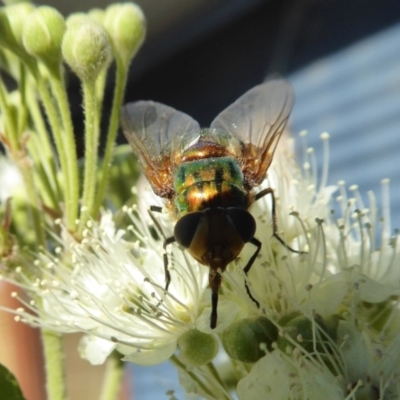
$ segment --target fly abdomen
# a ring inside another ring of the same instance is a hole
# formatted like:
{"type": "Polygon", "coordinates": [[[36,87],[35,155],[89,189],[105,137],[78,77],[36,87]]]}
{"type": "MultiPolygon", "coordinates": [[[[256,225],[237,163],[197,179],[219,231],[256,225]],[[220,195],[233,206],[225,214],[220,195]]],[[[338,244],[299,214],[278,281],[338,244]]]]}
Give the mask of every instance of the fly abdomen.
{"type": "Polygon", "coordinates": [[[175,189],[176,195],[175,202],[176,214],[179,217],[189,212],[200,211],[210,207],[246,207],[248,195],[243,186],[243,174],[237,163],[233,158],[227,157],[222,157],[218,158],[211,158],[188,162],[180,165],[175,172],[175,189]]]}

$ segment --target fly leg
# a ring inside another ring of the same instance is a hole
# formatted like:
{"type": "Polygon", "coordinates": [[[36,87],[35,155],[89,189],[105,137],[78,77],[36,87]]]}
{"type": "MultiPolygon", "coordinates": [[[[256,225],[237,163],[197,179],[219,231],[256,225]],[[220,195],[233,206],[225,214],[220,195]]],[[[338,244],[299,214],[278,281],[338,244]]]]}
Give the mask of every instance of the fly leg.
{"type": "Polygon", "coordinates": [[[255,198],[255,202],[266,195],[270,194],[272,197],[272,216],[273,232],[273,236],[286,248],[291,251],[295,253],[302,254],[306,254],[306,253],[302,251],[296,250],[289,246],[278,234],[277,220],[275,202],[275,197],[272,188],[267,188],[256,194],[255,198]]]}
{"type": "MultiPolygon", "coordinates": [[[[253,237],[250,241],[255,247],[256,245],[256,250],[247,263],[243,270],[247,277],[249,271],[251,268],[253,264],[261,249],[262,244],[259,240],[253,237]]],[[[245,285],[246,291],[251,300],[256,304],[259,309],[260,305],[258,301],[253,297],[248,286],[247,281],[246,279],[245,281],[245,285]]]]}
{"type": "MultiPolygon", "coordinates": [[[[175,242],[175,237],[173,236],[167,238],[164,233],[161,226],[154,216],[152,212],[157,212],[161,213],[163,208],[156,206],[151,206],[149,211],[149,215],[157,229],[164,239],[163,244],[164,253],[163,254],[164,269],[165,279],[165,290],[164,288],[165,294],[168,290],[168,288],[171,281],[171,277],[168,266],[169,263],[168,256],[166,249],[168,245],[175,242]]],[[[161,300],[157,306],[163,301],[161,300]]]]}

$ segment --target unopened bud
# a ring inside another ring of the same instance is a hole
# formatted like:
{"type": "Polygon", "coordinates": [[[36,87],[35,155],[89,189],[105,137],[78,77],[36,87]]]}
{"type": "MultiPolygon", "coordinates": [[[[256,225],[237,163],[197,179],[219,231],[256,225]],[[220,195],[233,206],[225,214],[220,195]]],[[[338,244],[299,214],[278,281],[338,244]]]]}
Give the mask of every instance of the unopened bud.
{"type": "Polygon", "coordinates": [[[114,55],[122,60],[127,65],[139,49],[143,43],[146,31],[146,19],[140,7],[132,3],[121,3],[111,5],[107,8],[104,22],[104,26],[108,33],[112,44],[114,55]]]}
{"type": "Polygon", "coordinates": [[[206,334],[196,329],[192,329],[183,334],[178,340],[178,344],[180,351],[179,358],[185,365],[195,367],[204,365],[212,361],[212,360],[216,355],[218,351],[218,342],[213,335],[206,334]]]}
{"type": "Polygon", "coordinates": [[[72,23],[67,22],[67,29],[64,36],[62,44],[62,52],[64,59],[81,80],[85,82],[94,82],[97,78],[100,72],[109,65],[112,55],[111,48],[107,34],[102,26],[88,17],[87,19],[81,18],[82,24],[78,18],[72,23]]]}
{"type": "Polygon", "coordinates": [[[26,2],[16,4],[4,7],[0,9],[0,45],[1,45],[10,50],[19,57],[28,62],[35,62],[33,58],[27,53],[22,43],[23,29],[29,16],[35,7],[31,4],[26,2]]]}
{"type": "Polygon", "coordinates": [[[58,11],[51,7],[46,6],[42,6],[33,11],[26,22],[23,32],[23,42],[26,49],[29,53],[39,59],[51,70],[54,68],[58,69],[62,61],[61,46],[64,33],[66,29],[66,25],[63,17],[58,11]]]}
{"type": "Polygon", "coordinates": [[[233,359],[248,363],[253,363],[257,361],[265,355],[265,349],[271,349],[272,343],[276,340],[278,333],[276,326],[266,317],[258,317],[256,318],[245,318],[235,322],[222,332],[222,343],[225,350],[229,356],[233,359]]]}

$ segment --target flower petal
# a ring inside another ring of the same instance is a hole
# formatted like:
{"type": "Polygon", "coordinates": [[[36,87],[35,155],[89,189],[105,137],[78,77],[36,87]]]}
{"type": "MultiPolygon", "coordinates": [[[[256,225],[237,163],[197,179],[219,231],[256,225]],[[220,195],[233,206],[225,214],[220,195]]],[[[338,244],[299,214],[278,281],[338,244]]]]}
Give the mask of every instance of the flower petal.
{"type": "Polygon", "coordinates": [[[172,356],[175,351],[177,343],[175,341],[167,343],[166,345],[160,347],[156,347],[151,350],[140,350],[140,349],[125,356],[122,360],[131,362],[140,365],[147,366],[156,365],[161,363],[167,360],[172,356]]]}
{"type": "Polygon", "coordinates": [[[236,316],[239,308],[235,302],[227,300],[221,299],[219,300],[217,312],[218,311],[217,327],[213,329],[210,327],[210,323],[211,307],[206,307],[202,313],[199,317],[196,322],[196,328],[200,331],[205,333],[212,334],[221,332],[225,329],[232,323],[236,316]]]}
{"type": "Polygon", "coordinates": [[[95,336],[90,335],[86,335],[81,338],[78,349],[78,351],[81,357],[89,361],[93,365],[100,365],[104,363],[106,359],[109,355],[115,348],[116,344],[108,340],[100,338],[95,336]]]}

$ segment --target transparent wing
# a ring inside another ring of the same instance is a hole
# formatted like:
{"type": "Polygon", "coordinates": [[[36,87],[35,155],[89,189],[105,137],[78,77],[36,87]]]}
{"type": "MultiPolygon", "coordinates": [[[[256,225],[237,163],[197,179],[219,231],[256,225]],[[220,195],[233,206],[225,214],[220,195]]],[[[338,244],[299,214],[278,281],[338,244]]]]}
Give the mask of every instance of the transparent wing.
{"type": "Polygon", "coordinates": [[[179,148],[180,142],[185,138],[198,136],[200,131],[200,127],[198,123],[189,116],[172,108],[162,104],[151,101],[137,101],[139,102],[129,103],[122,107],[121,116],[121,125],[124,133],[133,150],[142,166],[143,170],[155,193],[160,196],[171,198],[173,194],[173,168],[177,160],[174,153],[174,148],[179,148]]]}
{"type": "Polygon", "coordinates": [[[272,160],[275,149],[289,117],[294,101],[294,93],[290,84],[283,80],[273,80],[257,86],[247,92],[231,105],[219,114],[212,123],[210,128],[212,132],[224,132],[239,139],[241,143],[241,161],[246,184],[251,188],[261,183],[272,160]]]}

